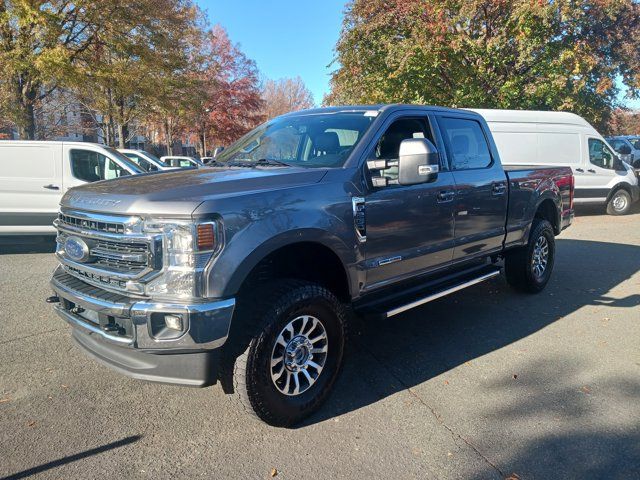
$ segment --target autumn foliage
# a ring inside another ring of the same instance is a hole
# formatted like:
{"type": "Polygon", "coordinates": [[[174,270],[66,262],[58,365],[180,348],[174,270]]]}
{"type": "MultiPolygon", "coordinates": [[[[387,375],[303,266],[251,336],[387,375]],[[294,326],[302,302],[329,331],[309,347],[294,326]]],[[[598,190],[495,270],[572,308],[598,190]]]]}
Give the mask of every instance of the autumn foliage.
{"type": "Polygon", "coordinates": [[[330,104],[396,102],[436,104],[457,107],[513,108],[574,111],[598,126],[603,126],[615,106],[618,92],[616,79],[620,79],[634,96],[640,92],[640,6],[633,0],[465,0],[354,0],[348,4],[340,38],[336,47],[338,67],[332,77],[332,92],[324,101],[330,104]]]}

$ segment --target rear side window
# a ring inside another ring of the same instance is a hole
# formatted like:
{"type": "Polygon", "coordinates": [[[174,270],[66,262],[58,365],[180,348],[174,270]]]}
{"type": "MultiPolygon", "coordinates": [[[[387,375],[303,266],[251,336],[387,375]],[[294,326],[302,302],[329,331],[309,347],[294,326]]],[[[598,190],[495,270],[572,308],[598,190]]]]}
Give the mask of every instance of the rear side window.
{"type": "Polygon", "coordinates": [[[88,182],[93,182],[101,180],[119,178],[119,177],[129,175],[129,172],[125,170],[113,160],[98,152],[86,150],[72,150],[70,154],[71,158],[71,165],[73,176],[78,179],[88,182]]]}
{"type": "Polygon", "coordinates": [[[485,168],[491,165],[491,157],[488,145],[480,124],[476,120],[446,117],[440,117],[439,122],[448,152],[450,156],[453,169],[458,170],[474,169],[485,168]]]}

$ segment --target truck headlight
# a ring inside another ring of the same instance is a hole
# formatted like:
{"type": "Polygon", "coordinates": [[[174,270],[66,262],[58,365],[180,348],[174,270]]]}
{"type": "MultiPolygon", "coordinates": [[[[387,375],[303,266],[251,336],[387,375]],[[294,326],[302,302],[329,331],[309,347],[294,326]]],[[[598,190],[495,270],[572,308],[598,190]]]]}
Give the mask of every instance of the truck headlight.
{"type": "Polygon", "coordinates": [[[163,268],[161,274],[146,285],[146,294],[154,298],[177,299],[181,300],[201,297],[205,295],[204,270],[213,257],[219,253],[223,245],[223,228],[220,220],[216,220],[199,223],[171,220],[150,219],[145,221],[144,228],[145,233],[161,233],[163,246],[163,268]]]}

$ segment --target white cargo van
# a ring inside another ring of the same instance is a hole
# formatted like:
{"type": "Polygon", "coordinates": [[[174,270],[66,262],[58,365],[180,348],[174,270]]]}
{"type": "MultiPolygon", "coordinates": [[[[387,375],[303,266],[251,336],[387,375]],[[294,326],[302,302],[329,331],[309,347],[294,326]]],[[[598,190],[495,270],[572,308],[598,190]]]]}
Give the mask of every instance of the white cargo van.
{"type": "Polygon", "coordinates": [[[111,179],[127,175],[142,173],[140,168],[117,151],[103,145],[80,142],[42,141],[0,141],[0,235],[56,234],[52,224],[57,214],[61,197],[69,188],[98,180],[111,179]]]}
{"type": "Polygon", "coordinates": [[[615,215],[627,214],[630,210],[632,203],[638,200],[639,194],[638,180],[633,169],[621,160],[600,134],[585,120],[580,116],[566,112],[472,109],[484,117],[488,124],[497,145],[502,163],[506,165],[535,165],[568,166],[572,168],[575,179],[575,204],[599,204],[606,205],[608,213],[615,215]]]}

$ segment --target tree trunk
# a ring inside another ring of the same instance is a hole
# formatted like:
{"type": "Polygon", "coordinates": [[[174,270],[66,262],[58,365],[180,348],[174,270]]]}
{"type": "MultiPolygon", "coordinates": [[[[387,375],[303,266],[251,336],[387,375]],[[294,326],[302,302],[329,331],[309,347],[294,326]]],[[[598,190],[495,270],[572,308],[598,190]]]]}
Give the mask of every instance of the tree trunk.
{"type": "Polygon", "coordinates": [[[167,145],[167,155],[169,156],[173,155],[173,139],[172,128],[170,120],[167,117],[164,122],[165,138],[167,145]]]}
{"type": "Polygon", "coordinates": [[[25,140],[34,140],[36,136],[35,105],[38,93],[39,84],[25,83],[24,79],[21,75],[15,78],[15,99],[20,111],[18,112],[19,117],[16,122],[18,130],[19,138],[25,140]]]}
{"type": "Polygon", "coordinates": [[[118,123],[118,143],[119,147],[117,148],[124,149],[125,147],[125,134],[126,136],[125,130],[126,130],[124,125],[120,123],[118,123]]]}

